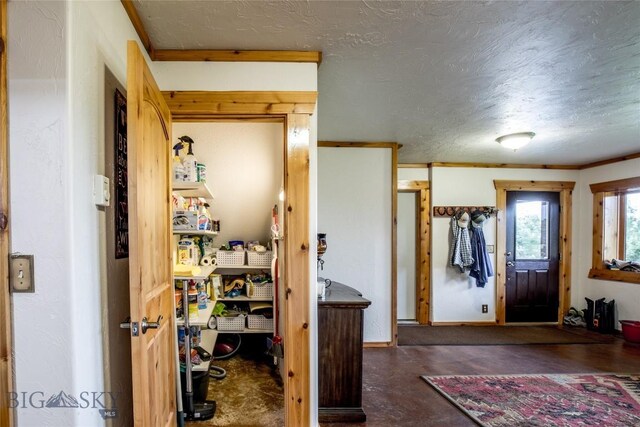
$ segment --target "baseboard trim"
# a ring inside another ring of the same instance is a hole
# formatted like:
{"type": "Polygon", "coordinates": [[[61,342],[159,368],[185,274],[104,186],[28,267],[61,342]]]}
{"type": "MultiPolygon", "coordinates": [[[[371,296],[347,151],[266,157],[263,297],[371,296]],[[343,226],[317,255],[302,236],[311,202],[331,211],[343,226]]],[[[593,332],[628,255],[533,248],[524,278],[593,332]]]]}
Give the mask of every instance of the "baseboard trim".
{"type": "Polygon", "coordinates": [[[350,423],[359,423],[366,422],[366,415],[361,407],[350,408],[346,407],[328,408],[320,407],[318,410],[318,421],[322,423],[334,423],[339,422],[350,423]]]}
{"type": "Polygon", "coordinates": [[[431,322],[431,326],[496,326],[498,322],[494,321],[478,321],[474,322],[431,322]]]}
{"type": "Polygon", "coordinates": [[[384,348],[391,347],[393,343],[389,342],[366,342],[364,343],[363,344],[363,348],[384,348]]]}

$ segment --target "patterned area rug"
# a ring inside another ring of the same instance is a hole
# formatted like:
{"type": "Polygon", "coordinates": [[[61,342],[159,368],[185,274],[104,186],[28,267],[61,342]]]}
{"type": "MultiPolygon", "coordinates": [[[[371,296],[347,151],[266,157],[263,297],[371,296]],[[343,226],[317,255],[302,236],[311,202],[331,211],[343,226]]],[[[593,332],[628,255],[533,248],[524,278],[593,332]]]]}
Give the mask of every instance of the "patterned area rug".
{"type": "Polygon", "coordinates": [[[613,374],[553,374],[549,375],[448,376],[422,376],[422,378],[479,424],[486,427],[507,426],[640,426],[640,374],[627,375],[613,374]]]}

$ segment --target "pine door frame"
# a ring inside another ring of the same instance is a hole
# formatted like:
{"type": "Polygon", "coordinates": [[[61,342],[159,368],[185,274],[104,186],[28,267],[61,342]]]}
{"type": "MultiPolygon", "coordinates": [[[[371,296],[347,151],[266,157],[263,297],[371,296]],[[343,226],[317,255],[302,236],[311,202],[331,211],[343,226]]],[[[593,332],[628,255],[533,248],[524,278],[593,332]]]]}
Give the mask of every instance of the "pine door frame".
{"type": "Polygon", "coordinates": [[[563,317],[569,309],[571,301],[571,269],[572,247],[572,192],[576,183],[572,181],[521,181],[493,180],[496,191],[497,222],[496,257],[496,324],[501,325],[506,325],[506,242],[507,226],[506,221],[507,191],[535,191],[558,192],[560,201],[559,248],[560,253],[558,282],[559,286],[558,325],[562,325],[563,317]]]}
{"type": "Polygon", "coordinates": [[[9,201],[8,144],[8,109],[7,86],[7,0],[0,0],[0,110],[0,289],[0,425],[10,427],[14,425],[14,410],[9,407],[9,393],[14,390],[12,343],[12,311],[8,275],[8,263],[10,243],[9,201]]]}
{"type": "Polygon", "coordinates": [[[311,330],[310,243],[310,229],[309,210],[310,184],[309,179],[310,117],[315,111],[317,92],[238,91],[230,92],[202,91],[172,91],[163,93],[172,114],[173,122],[204,122],[224,120],[245,120],[263,122],[281,122],[284,126],[284,185],[285,195],[284,248],[284,288],[285,292],[284,315],[284,361],[283,368],[286,373],[284,396],[285,408],[285,425],[291,427],[311,425],[311,365],[310,338],[311,330]]]}
{"type": "Polygon", "coordinates": [[[430,267],[431,233],[430,227],[431,221],[430,192],[430,185],[429,181],[413,180],[398,180],[398,185],[397,189],[398,193],[413,193],[416,198],[416,210],[417,214],[416,221],[416,253],[418,254],[416,266],[416,285],[416,319],[419,324],[428,324],[430,320],[430,295],[431,291],[430,278],[430,267]]]}

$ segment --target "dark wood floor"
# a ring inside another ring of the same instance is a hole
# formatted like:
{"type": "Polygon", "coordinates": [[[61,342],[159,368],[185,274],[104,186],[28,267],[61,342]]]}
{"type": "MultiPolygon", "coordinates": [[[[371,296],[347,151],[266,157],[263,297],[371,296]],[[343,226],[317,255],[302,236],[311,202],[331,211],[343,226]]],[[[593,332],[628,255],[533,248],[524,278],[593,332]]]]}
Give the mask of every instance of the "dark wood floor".
{"type": "Polygon", "coordinates": [[[523,345],[493,346],[406,346],[394,348],[369,348],[364,351],[363,405],[367,416],[367,424],[322,424],[328,427],[355,426],[445,426],[452,427],[477,425],[420,379],[420,375],[443,375],[569,373],[603,372],[620,373],[640,373],[640,345],[629,344],[620,339],[614,339],[612,343],[601,344],[523,345]]]}

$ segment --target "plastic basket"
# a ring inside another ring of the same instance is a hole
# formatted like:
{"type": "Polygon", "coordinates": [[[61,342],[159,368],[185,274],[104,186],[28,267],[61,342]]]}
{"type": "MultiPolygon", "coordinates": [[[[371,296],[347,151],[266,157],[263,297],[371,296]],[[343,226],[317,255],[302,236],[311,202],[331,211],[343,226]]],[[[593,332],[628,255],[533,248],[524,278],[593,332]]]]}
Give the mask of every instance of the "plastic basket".
{"type": "Polygon", "coordinates": [[[228,266],[231,265],[237,265],[239,266],[244,265],[245,255],[245,251],[222,251],[220,250],[216,252],[216,260],[218,265],[228,266]]]}
{"type": "Polygon", "coordinates": [[[245,316],[243,315],[232,317],[224,317],[216,316],[216,327],[218,331],[243,331],[245,328],[245,316]]]}
{"type": "Polygon", "coordinates": [[[264,284],[254,284],[252,288],[253,288],[253,292],[250,291],[251,286],[245,283],[245,288],[247,293],[247,297],[252,298],[273,298],[273,283],[266,283],[264,284]]]}
{"type": "Polygon", "coordinates": [[[262,315],[251,315],[251,314],[247,316],[247,329],[256,329],[273,330],[273,318],[269,319],[262,315]]]}
{"type": "Polygon", "coordinates": [[[263,253],[252,251],[247,251],[248,259],[248,265],[253,266],[259,266],[270,267],[272,259],[272,251],[261,252],[263,253]]]}

